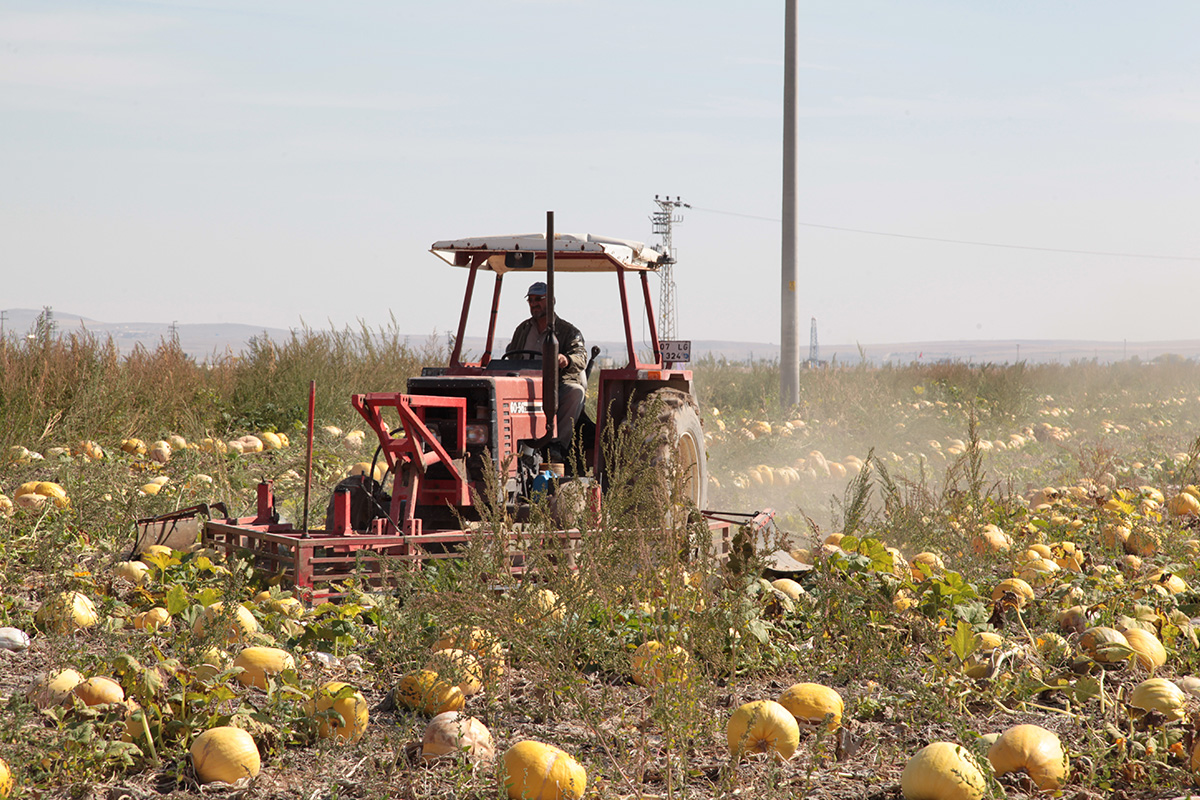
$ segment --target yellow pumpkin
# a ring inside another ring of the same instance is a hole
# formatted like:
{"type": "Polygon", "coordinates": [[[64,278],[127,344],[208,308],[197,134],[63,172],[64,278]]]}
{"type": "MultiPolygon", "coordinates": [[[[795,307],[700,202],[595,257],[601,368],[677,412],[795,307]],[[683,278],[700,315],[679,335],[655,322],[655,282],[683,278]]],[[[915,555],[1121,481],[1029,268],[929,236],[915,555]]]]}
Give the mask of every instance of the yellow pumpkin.
{"type": "Polygon", "coordinates": [[[901,782],[902,793],[906,800],[979,800],[983,797],[986,785],[978,766],[967,750],[956,744],[948,742],[934,742],[918,751],[907,763],[902,773],[901,782]]]}
{"type": "Polygon", "coordinates": [[[14,782],[9,766],[3,759],[0,759],[0,798],[5,798],[9,796],[13,788],[14,782]]]}
{"type": "Polygon", "coordinates": [[[561,622],[565,616],[565,610],[561,605],[557,594],[549,589],[542,588],[535,591],[532,597],[532,604],[537,611],[539,618],[555,622],[561,622]]]}
{"type": "Polygon", "coordinates": [[[1180,517],[1192,515],[1200,515],[1200,500],[1192,494],[1185,491],[1172,497],[1168,504],[1168,510],[1171,515],[1175,517],[1180,517]]]}
{"type": "Polygon", "coordinates": [[[252,613],[242,605],[235,605],[232,611],[227,611],[224,602],[218,602],[204,608],[194,622],[192,631],[195,638],[203,638],[209,635],[215,635],[227,643],[234,643],[245,640],[258,631],[258,624],[252,613]]]}
{"type": "Polygon", "coordinates": [[[930,552],[923,552],[915,555],[911,561],[911,572],[913,581],[919,583],[925,579],[925,573],[920,569],[920,565],[924,564],[935,576],[945,570],[944,562],[937,554],[930,552]]]}
{"type": "Polygon", "coordinates": [[[990,553],[1001,552],[1009,550],[1012,544],[1011,538],[995,524],[989,523],[973,536],[971,542],[973,551],[980,556],[990,553]]]}
{"type": "Polygon", "coordinates": [[[229,655],[215,646],[209,647],[199,654],[199,663],[193,671],[198,680],[207,681],[224,671],[229,664],[229,655]]]}
{"type": "Polygon", "coordinates": [[[510,800],[580,800],[586,788],[587,776],[585,768],[568,754],[556,747],[538,742],[527,740],[516,743],[503,754],[502,780],[510,800]]]}
{"type": "Polygon", "coordinates": [[[993,590],[991,595],[992,601],[998,601],[1007,595],[1015,596],[1017,608],[1024,608],[1026,604],[1034,599],[1035,595],[1033,588],[1027,581],[1020,578],[1009,578],[1000,582],[993,590]]]}
{"type": "Polygon", "coordinates": [[[746,703],[735,710],[727,725],[727,742],[731,755],[736,757],[746,753],[772,753],[779,759],[785,761],[793,757],[799,742],[799,727],[795,717],[787,708],[775,701],[763,700],[746,703]]]}
{"type": "Polygon", "coordinates": [[[406,675],[395,688],[393,695],[396,704],[432,716],[448,711],[460,711],[466,701],[460,688],[456,685],[440,678],[437,672],[427,669],[423,669],[406,675]]]}
{"type": "Polygon", "coordinates": [[[325,739],[332,738],[339,741],[355,741],[362,737],[369,724],[369,714],[368,705],[363,695],[348,684],[336,681],[324,683],[316,692],[306,707],[310,715],[322,714],[319,724],[318,733],[319,737],[325,739]],[[340,716],[340,721],[327,714],[330,710],[340,716]]]}
{"type": "Polygon", "coordinates": [[[457,711],[449,711],[434,716],[425,728],[422,743],[422,756],[424,760],[429,761],[443,755],[454,754],[463,754],[472,762],[491,761],[494,757],[494,742],[491,733],[481,721],[473,717],[466,717],[457,711]]]}
{"type": "Polygon", "coordinates": [[[169,624],[171,619],[171,616],[167,609],[162,607],[156,607],[136,614],[133,619],[133,624],[136,629],[148,630],[152,631],[169,624]]]}
{"type": "Polygon", "coordinates": [[[632,657],[632,679],[640,686],[653,687],[666,683],[675,683],[686,679],[690,656],[680,645],[668,646],[656,640],[649,640],[638,646],[632,657]]]}
{"type": "Polygon", "coordinates": [[[829,687],[815,683],[798,683],[783,692],[778,702],[788,710],[801,725],[814,726],[825,724],[828,730],[833,730],[840,726],[844,708],[843,700],[837,691],[829,687]]]}
{"type": "Polygon", "coordinates": [[[230,726],[211,728],[197,736],[189,749],[197,776],[202,784],[216,782],[234,783],[243,778],[253,778],[259,774],[261,762],[257,746],[249,733],[242,729],[230,726]]]}
{"type": "Polygon", "coordinates": [[[785,595],[790,599],[798,602],[805,591],[800,584],[794,580],[786,578],[780,578],[771,582],[771,586],[785,595]]]}
{"type": "Polygon", "coordinates": [[[64,634],[80,629],[90,628],[98,624],[98,615],[92,601],[85,595],[79,592],[66,591],[51,596],[39,609],[35,616],[36,621],[56,632],[64,634]]]}
{"type": "Polygon", "coordinates": [[[1159,537],[1156,531],[1148,527],[1138,526],[1130,533],[1124,544],[1125,552],[1131,555],[1142,557],[1148,557],[1153,555],[1157,552],[1159,545],[1159,537]]]}
{"type": "Polygon", "coordinates": [[[426,668],[436,672],[442,679],[457,683],[464,696],[469,697],[479,693],[483,687],[483,670],[475,656],[463,650],[448,648],[433,653],[426,664],[426,668]]]}
{"type": "Polygon", "coordinates": [[[242,668],[242,672],[236,676],[241,685],[267,690],[269,678],[279,676],[284,670],[294,670],[296,667],[293,655],[279,648],[254,646],[245,648],[234,660],[233,666],[242,668]]]}
{"type": "Polygon", "coordinates": [[[75,686],[72,691],[85,705],[91,706],[109,703],[119,703],[125,699],[125,694],[120,684],[109,678],[97,676],[83,681],[75,686]]]}
{"type": "Polygon", "coordinates": [[[975,648],[964,664],[964,670],[968,677],[976,679],[982,679],[988,677],[992,669],[991,654],[1003,644],[1003,638],[993,631],[981,631],[974,634],[975,648]]]}
{"type": "Polygon", "coordinates": [[[136,586],[140,586],[144,584],[149,580],[150,574],[150,566],[144,562],[140,561],[123,561],[118,563],[114,569],[114,577],[128,581],[136,586]]]}
{"type": "Polygon", "coordinates": [[[1108,523],[1102,527],[1100,535],[1100,541],[1103,547],[1112,550],[1118,550],[1123,551],[1126,543],[1131,533],[1131,529],[1127,526],[1114,523],[1108,523]]]}
{"type": "Polygon", "coordinates": [[[1146,670],[1152,672],[1156,669],[1165,665],[1167,656],[1164,646],[1155,634],[1142,628],[1130,628],[1122,632],[1129,646],[1134,650],[1138,662],[1146,670]]]}
{"type": "Polygon", "coordinates": [[[1128,641],[1125,636],[1115,629],[1104,626],[1096,626],[1086,630],[1080,638],[1080,647],[1092,658],[1099,663],[1116,663],[1128,657],[1131,651],[1128,641]]]}
{"type": "Polygon", "coordinates": [[[45,708],[61,704],[71,696],[75,687],[84,681],[83,676],[76,670],[69,668],[43,676],[33,682],[25,696],[39,708],[45,708]]]}
{"type": "Polygon", "coordinates": [[[1139,683],[1130,694],[1129,704],[1132,708],[1142,712],[1156,711],[1164,715],[1167,721],[1176,721],[1184,718],[1185,714],[1186,695],[1180,687],[1166,679],[1152,678],[1139,683]]]}
{"type": "Polygon", "coordinates": [[[84,440],[79,442],[73,450],[74,454],[83,456],[88,459],[95,460],[102,460],[104,457],[104,452],[100,445],[94,441],[90,440],[84,440]]]}
{"type": "Polygon", "coordinates": [[[1069,773],[1069,761],[1056,734],[1037,725],[1023,724],[1006,729],[988,751],[988,758],[998,776],[1013,772],[1024,771],[1042,791],[1050,792],[1060,790],[1069,773]]]}
{"type": "Polygon", "coordinates": [[[431,650],[436,651],[447,649],[465,650],[475,655],[484,670],[485,678],[492,680],[504,675],[504,649],[500,642],[490,633],[478,627],[468,627],[456,626],[451,628],[433,644],[431,650]]]}

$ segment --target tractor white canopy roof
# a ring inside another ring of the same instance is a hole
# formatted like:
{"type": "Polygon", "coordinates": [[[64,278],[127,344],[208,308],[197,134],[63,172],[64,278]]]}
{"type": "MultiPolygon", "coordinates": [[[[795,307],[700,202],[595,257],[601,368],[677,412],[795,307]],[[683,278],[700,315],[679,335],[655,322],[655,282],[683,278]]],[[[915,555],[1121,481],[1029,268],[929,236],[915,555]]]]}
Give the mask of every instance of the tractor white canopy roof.
{"type": "MultiPolygon", "coordinates": [[[[619,268],[636,271],[657,271],[662,254],[640,242],[587,234],[556,234],[554,238],[555,270],[567,272],[612,272],[619,268]]],[[[527,272],[544,272],[546,268],[546,238],[544,233],[537,234],[486,236],[434,242],[430,250],[433,254],[454,266],[469,266],[473,256],[483,254],[488,257],[482,267],[501,274],[512,271],[527,272]],[[506,267],[506,254],[528,251],[534,255],[532,267],[506,267]]]]}

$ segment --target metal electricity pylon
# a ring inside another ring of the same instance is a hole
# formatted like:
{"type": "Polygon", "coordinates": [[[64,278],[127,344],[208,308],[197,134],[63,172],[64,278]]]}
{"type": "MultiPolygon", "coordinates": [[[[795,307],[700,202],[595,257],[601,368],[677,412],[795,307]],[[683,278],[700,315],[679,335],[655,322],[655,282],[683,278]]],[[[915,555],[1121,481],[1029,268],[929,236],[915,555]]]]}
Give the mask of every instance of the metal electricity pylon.
{"type": "Polygon", "coordinates": [[[660,210],[651,216],[654,233],[661,237],[661,249],[663,253],[660,272],[661,285],[659,311],[660,311],[659,338],[665,340],[675,339],[677,321],[673,267],[676,262],[672,239],[672,225],[683,221],[683,217],[675,214],[677,208],[690,208],[689,204],[685,203],[677,196],[673,199],[656,195],[654,199],[660,210]]]}

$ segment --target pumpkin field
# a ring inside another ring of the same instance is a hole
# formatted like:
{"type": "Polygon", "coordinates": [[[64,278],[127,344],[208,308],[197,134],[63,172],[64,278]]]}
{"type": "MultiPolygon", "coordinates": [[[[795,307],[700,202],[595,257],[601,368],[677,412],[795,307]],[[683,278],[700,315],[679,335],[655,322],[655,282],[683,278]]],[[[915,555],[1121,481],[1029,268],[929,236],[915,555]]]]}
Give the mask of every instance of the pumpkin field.
{"type": "MultiPolygon", "coordinates": [[[[171,342],[122,357],[110,341],[36,333],[0,346],[0,797],[144,799],[161,796],[275,798],[903,798],[929,800],[990,797],[1179,798],[1200,788],[1200,363],[1175,359],[1111,364],[846,366],[802,372],[798,407],[778,407],[778,365],[704,359],[692,364],[704,420],[711,508],[738,513],[773,508],[776,526],[719,552],[698,517],[648,508],[646,486],[660,486],[637,430],[613,432],[611,459],[621,473],[570,559],[547,548],[525,581],[510,577],[491,546],[511,523],[498,509],[458,558],[396,573],[388,588],[348,580],[343,601],[306,606],[284,580],[200,545],[132,554],[136,520],[203,503],[225,503],[233,517],[250,511],[259,481],[271,479],[289,520],[302,516],[308,384],[317,381],[311,518],[320,525],[332,487],[371,460],[374,443],[348,404],[350,393],[402,388],[407,377],[446,356],[437,341],[414,349],[394,330],[298,331],[286,342],[252,341],[244,352],[197,363],[171,342]],[[782,549],[807,568],[779,576],[767,556],[782,549]]],[[[548,534],[556,527],[549,509],[535,507],[530,527],[548,534]]]]}

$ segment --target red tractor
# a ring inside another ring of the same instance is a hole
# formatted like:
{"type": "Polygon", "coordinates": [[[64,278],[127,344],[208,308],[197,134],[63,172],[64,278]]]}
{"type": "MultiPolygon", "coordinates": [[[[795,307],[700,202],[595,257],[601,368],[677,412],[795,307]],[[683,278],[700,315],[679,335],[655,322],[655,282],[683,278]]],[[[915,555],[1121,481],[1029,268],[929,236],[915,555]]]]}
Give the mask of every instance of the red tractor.
{"type": "MultiPolygon", "coordinates": [[[[641,243],[589,235],[554,234],[551,216],[546,235],[480,237],[436,242],[430,250],[448,264],[466,271],[465,298],[448,364],[427,368],[408,382],[407,391],[354,395],[350,401],[379,439],[376,462],[387,469],[378,486],[366,475],[341,485],[331,501],[324,530],[297,530],[277,517],[271,483],[260,484],[257,515],[240,519],[210,520],[204,527],[203,540],[228,552],[249,550],[261,567],[284,574],[308,599],[336,594],[336,589],[316,588],[396,559],[414,564],[427,559],[453,557],[455,548],[475,534],[470,522],[480,520],[479,498],[487,498],[486,474],[498,475],[512,519],[520,520],[535,492],[574,482],[597,513],[607,479],[602,437],[607,426],[619,426],[653,407],[666,454],[662,469],[673,468],[690,506],[705,510],[707,481],[704,441],[691,372],[662,361],[654,319],[648,275],[657,270],[662,255],[641,243]],[[562,475],[547,481],[548,447],[556,436],[558,362],[552,335],[542,353],[498,351],[496,321],[506,277],[513,273],[523,293],[533,273],[545,274],[552,314],[555,275],[583,272],[611,272],[617,285],[625,335],[624,365],[599,369],[594,422],[584,413],[574,433],[575,446],[562,475]],[[477,360],[466,360],[463,345],[478,280],[489,272],[493,279],[485,345],[477,360]],[[633,337],[628,276],[639,283],[649,331],[649,353],[639,354],[633,337]]],[[[716,538],[727,541],[734,521],[706,515],[716,538]]],[[[513,572],[522,571],[524,560],[514,556],[513,572]]],[[[579,537],[579,530],[563,530],[564,538],[579,537]]]]}

